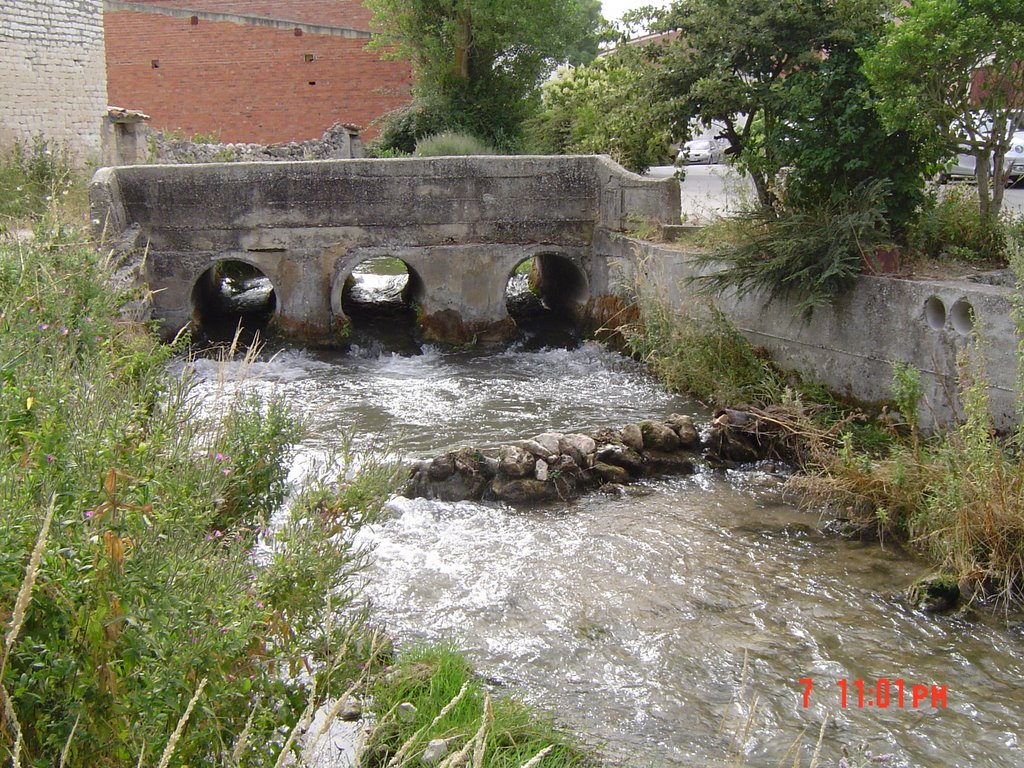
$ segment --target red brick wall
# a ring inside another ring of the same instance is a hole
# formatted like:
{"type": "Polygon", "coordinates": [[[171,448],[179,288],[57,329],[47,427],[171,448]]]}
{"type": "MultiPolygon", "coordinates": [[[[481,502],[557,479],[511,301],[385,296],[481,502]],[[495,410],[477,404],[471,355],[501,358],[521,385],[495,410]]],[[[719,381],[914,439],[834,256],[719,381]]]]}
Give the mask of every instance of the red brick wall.
{"type": "MultiPolygon", "coordinates": [[[[410,70],[405,62],[381,61],[377,53],[365,50],[367,40],[305,34],[296,36],[294,31],[203,20],[192,26],[190,20],[143,12],[123,11],[104,13],[109,104],[149,113],[153,128],[182,131],[186,135],[213,133],[222,141],[272,143],[315,138],[336,122],[354,123],[364,128],[363,138],[372,138],[376,131],[368,127],[375,118],[410,101],[410,70]]],[[[202,10],[251,13],[257,6],[283,5],[269,2],[217,2],[205,0],[202,10]]],[[[295,2],[309,12],[315,2],[295,2]]],[[[324,7],[336,7],[340,4],[333,1],[318,3],[324,7]]],[[[341,20],[324,17],[317,24],[341,20]]]]}
{"type": "Polygon", "coordinates": [[[363,30],[373,29],[370,23],[371,13],[364,8],[361,0],[127,0],[127,2],[136,2],[172,8],[182,8],[201,11],[263,16],[280,19],[363,30]]]}

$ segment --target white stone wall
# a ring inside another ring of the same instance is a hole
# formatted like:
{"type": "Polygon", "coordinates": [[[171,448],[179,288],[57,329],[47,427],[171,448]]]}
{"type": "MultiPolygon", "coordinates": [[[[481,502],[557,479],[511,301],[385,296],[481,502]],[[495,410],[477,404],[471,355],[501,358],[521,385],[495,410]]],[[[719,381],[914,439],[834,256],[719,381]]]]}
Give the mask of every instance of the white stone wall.
{"type": "Polygon", "coordinates": [[[83,164],[98,157],[100,149],[100,127],[105,115],[107,99],[102,0],[1,0],[0,5],[0,147],[6,147],[15,140],[28,141],[40,134],[67,147],[77,162],[83,164]]]}

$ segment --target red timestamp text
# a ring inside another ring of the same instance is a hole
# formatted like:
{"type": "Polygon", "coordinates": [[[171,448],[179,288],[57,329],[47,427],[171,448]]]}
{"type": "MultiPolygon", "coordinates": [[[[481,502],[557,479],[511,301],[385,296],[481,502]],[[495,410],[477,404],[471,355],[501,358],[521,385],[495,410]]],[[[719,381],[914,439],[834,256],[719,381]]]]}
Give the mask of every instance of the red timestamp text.
{"type": "MultiPolygon", "coordinates": [[[[946,685],[911,684],[902,679],[879,678],[873,681],[866,681],[862,679],[850,680],[844,679],[835,680],[839,693],[840,707],[918,709],[922,708],[943,709],[947,706],[947,689],[946,685]]],[[[803,708],[809,707],[814,684],[813,678],[802,678],[797,681],[803,686],[803,708]]]]}

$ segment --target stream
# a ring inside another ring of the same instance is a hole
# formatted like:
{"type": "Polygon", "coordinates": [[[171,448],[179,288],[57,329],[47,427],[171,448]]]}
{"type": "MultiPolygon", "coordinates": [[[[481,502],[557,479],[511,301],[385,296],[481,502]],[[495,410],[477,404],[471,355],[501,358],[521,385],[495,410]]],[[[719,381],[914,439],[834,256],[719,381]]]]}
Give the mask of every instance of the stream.
{"type": "MultiPolygon", "coordinates": [[[[466,651],[480,672],[495,685],[553,714],[561,725],[600,750],[612,766],[794,765],[793,743],[800,743],[800,766],[808,766],[825,719],[819,766],[862,765],[992,768],[1024,765],[1024,632],[992,617],[966,618],[923,614],[910,609],[900,595],[927,568],[888,545],[847,541],[825,534],[817,513],[795,508],[771,473],[703,469],[694,476],[641,482],[621,494],[595,494],[568,504],[526,510],[492,504],[393,499],[386,520],[362,530],[359,541],[374,551],[365,589],[374,619],[406,645],[424,640],[450,642],[466,651]],[[923,686],[928,696],[912,707],[913,686],[923,686]],[[846,708],[841,707],[841,680],[848,680],[846,708]],[[813,680],[805,708],[803,679],[813,680]],[[854,680],[866,686],[861,702],[854,680]],[[906,691],[900,706],[898,679],[906,691]]],[[[238,386],[283,396],[310,424],[292,471],[295,481],[350,435],[358,447],[386,438],[408,459],[427,457],[460,445],[495,445],[549,431],[588,430],[683,412],[704,423],[710,416],[699,405],[665,392],[633,362],[590,342],[573,349],[443,351],[426,346],[419,355],[387,354],[355,347],[346,354],[284,349],[250,364],[196,360],[197,396],[211,399],[238,386]]]]}

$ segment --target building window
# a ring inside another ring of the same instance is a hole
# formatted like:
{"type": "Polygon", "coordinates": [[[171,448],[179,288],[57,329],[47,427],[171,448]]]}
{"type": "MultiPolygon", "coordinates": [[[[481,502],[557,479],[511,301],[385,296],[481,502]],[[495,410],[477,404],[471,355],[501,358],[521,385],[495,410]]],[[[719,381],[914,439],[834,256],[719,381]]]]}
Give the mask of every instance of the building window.
{"type": "Polygon", "coordinates": [[[317,85],[316,84],[316,81],[308,81],[308,85],[313,86],[317,85]]]}
{"type": "Polygon", "coordinates": [[[199,17],[195,15],[194,15],[190,17],[190,24],[193,26],[197,26],[199,22],[199,17]]]}
{"type": "Polygon", "coordinates": [[[315,62],[317,58],[315,54],[311,53],[305,53],[303,58],[306,63],[310,63],[315,62]]]}
{"type": "Polygon", "coordinates": [[[294,30],[294,36],[296,37],[300,37],[304,34],[301,28],[296,27],[294,30]]]}
{"type": "Polygon", "coordinates": [[[151,60],[151,68],[154,69],[159,69],[160,67],[160,63],[158,59],[155,59],[151,60]]]}

